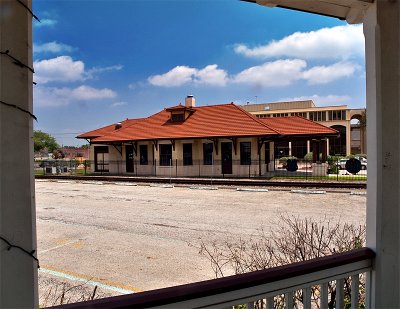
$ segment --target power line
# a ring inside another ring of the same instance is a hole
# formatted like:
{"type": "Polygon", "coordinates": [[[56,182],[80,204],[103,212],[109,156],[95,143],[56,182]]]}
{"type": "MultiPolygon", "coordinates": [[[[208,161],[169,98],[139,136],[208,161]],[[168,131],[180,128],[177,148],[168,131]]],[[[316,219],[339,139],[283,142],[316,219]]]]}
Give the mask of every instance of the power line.
{"type": "Polygon", "coordinates": [[[15,108],[23,112],[28,114],[34,119],[38,122],[38,120],[36,116],[29,111],[22,108],[14,104],[8,103],[0,100],[0,103],[6,106],[10,107],[15,108]]]}
{"type": "Polygon", "coordinates": [[[34,252],[35,254],[36,250],[29,251],[25,249],[20,246],[12,244],[11,242],[4,238],[5,237],[0,236],[0,239],[8,245],[8,249],[6,250],[10,251],[13,247],[14,248],[18,249],[23,252],[27,255],[29,256],[37,262],[37,265],[39,269],[40,267],[38,258],[34,256],[34,252]]]}
{"type": "Polygon", "coordinates": [[[27,5],[20,0],[17,0],[17,2],[19,2],[23,7],[27,9],[34,19],[35,19],[39,22],[41,22],[40,20],[27,5]]]}
{"type": "Polygon", "coordinates": [[[0,51],[0,54],[3,55],[7,56],[12,59],[14,64],[22,68],[24,67],[28,69],[33,73],[35,73],[33,68],[30,67],[19,60],[13,56],[11,55],[9,50],[4,50],[6,51],[0,51]]]}

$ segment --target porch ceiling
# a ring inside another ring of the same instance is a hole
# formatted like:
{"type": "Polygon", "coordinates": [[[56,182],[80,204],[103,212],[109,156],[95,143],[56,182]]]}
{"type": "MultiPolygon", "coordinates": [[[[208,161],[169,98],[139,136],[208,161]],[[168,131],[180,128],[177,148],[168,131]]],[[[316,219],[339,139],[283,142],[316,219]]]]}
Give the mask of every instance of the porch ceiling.
{"type": "Polygon", "coordinates": [[[368,8],[375,0],[241,0],[248,2],[256,3],[263,6],[271,7],[278,7],[296,10],[318,14],[338,18],[346,21],[351,24],[362,23],[364,18],[365,13],[368,8]]]}

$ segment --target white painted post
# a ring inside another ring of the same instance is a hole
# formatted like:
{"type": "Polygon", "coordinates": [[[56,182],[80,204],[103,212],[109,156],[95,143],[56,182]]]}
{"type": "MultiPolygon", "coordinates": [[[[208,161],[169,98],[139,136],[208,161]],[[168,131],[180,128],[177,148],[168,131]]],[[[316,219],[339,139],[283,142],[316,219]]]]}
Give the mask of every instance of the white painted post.
{"type": "Polygon", "coordinates": [[[286,294],[285,292],[284,299],[284,308],[287,309],[293,309],[294,304],[293,299],[293,292],[287,292],[286,294]]]}
{"type": "MultiPolygon", "coordinates": [[[[20,246],[28,252],[36,249],[35,205],[34,196],[33,147],[33,137],[32,118],[28,112],[32,112],[32,73],[28,68],[15,65],[14,61],[6,55],[0,55],[0,102],[0,134],[0,236],[7,240],[12,244],[20,246]],[[17,105],[21,110],[5,104],[17,105]]],[[[0,239],[0,308],[38,308],[37,281],[37,262],[28,254],[17,248],[11,248],[0,239]]],[[[32,68],[32,16],[27,9],[18,1],[0,0],[0,52],[8,50],[10,55],[32,68]]],[[[23,4],[30,8],[31,0],[22,0],[23,4]]]]}
{"type": "Polygon", "coordinates": [[[364,32],[366,40],[367,114],[367,141],[368,164],[367,233],[367,246],[376,251],[376,257],[371,275],[371,289],[367,292],[371,298],[370,308],[400,308],[400,229],[400,194],[400,90],[400,1],[380,0],[374,2],[368,11],[364,20],[364,32]]]}
{"type": "Polygon", "coordinates": [[[345,124],[346,130],[346,154],[347,156],[351,154],[351,128],[350,121],[347,121],[346,126],[345,124]]]}
{"type": "Polygon", "coordinates": [[[320,290],[321,288],[320,295],[320,308],[323,309],[328,309],[328,283],[324,283],[320,285],[320,290]]]}
{"type": "Polygon", "coordinates": [[[274,303],[274,297],[267,297],[266,302],[266,309],[273,309],[275,304],[274,303]]]}
{"type": "Polygon", "coordinates": [[[344,279],[339,279],[337,280],[336,281],[336,308],[339,309],[343,309],[344,307],[344,279]]]}
{"type": "MultiPolygon", "coordinates": [[[[331,155],[329,151],[330,146],[329,145],[329,138],[327,138],[326,141],[326,150],[327,156],[331,155]]],[[[334,155],[333,153],[332,155],[334,155]]]]}
{"type": "Polygon", "coordinates": [[[303,308],[306,309],[311,309],[311,287],[307,287],[302,290],[303,296],[303,308]]]}
{"type": "Polygon", "coordinates": [[[359,283],[360,283],[358,274],[351,276],[351,308],[359,308],[359,300],[358,302],[359,294],[359,283]]]}

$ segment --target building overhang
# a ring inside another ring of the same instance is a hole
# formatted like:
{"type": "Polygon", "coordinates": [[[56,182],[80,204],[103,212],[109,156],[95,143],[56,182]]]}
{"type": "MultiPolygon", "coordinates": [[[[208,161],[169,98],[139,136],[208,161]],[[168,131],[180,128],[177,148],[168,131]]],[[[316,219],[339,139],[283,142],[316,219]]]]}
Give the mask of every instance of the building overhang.
{"type": "Polygon", "coordinates": [[[316,14],[337,18],[342,20],[346,20],[349,24],[358,24],[363,22],[366,11],[375,0],[243,0],[241,1],[256,3],[260,5],[272,8],[277,7],[301,11],[316,14]]]}

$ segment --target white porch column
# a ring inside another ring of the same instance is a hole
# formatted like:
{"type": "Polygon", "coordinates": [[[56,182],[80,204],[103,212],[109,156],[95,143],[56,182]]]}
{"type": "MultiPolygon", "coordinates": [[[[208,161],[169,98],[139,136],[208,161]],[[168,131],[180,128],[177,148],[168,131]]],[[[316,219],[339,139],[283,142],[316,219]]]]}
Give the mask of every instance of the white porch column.
{"type": "MultiPolygon", "coordinates": [[[[6,245],[5,240],[0,240],[0,308],[38,308],[37,285],[37,262],[28,253],[36,249],[36,238],[35,215],[33,161],[32,118],[26,111],[32,112],[32,74],[28,68],[15,65],[13,59],[5,55],[0,55],[0,100],[4,103],[0,103],[0,236],[11,243],[24,249],[27,253],[17,248],[6,245]],[[19,109],[5,104],[17,105],[19,109]]],[[[28,66],[32,68],[32,17],[28,10],[18,1],[0,0],[0,51],[4,52],[8,50],[9,54],[28,66]]],[[[31,7],[31,0],[21,0],[26,6],[31,7]]]]}
{"type": "Polygon", "coordinates": [[[350,122],[348,122],[345,127],[346,129],[346,156],[350,155],[351,153],[351,129],[350,122]]]}
{"type": "Polygon", "coordinates": [[[289,150],[289,154],[287,155],[292,156],[292,142],[289,141],[288,144],[289,150]]]}
{"type": "Polygon", "coordinates": [[[273,142],[269,142],[269,148],[270,152],[269,154],[270,158],[270,162],[269,171],[274,171],[275,169],[275,143],[273,142]]]}
{"type": "Polygon", "coordinates": [[[327,156],[331,155],[329,151],[329,138],[327,138],[326,141],[326,150],[327,156]]]}
{"type": "Polygon", "coordinates": [[[400,272],[399,268],[400,256],[400,236],[399,232],[400,218],[400,110],[400,57],[400,1],[380,0],[375,2],[369,10],[364,22],[364,31],[366,39],[367,110],[368,126],[367,134],[368,160],[367,237],[367,246],[375,250],[377,255],[372,275],[371,294],[371,308],[400,308],[400,272]]]}

